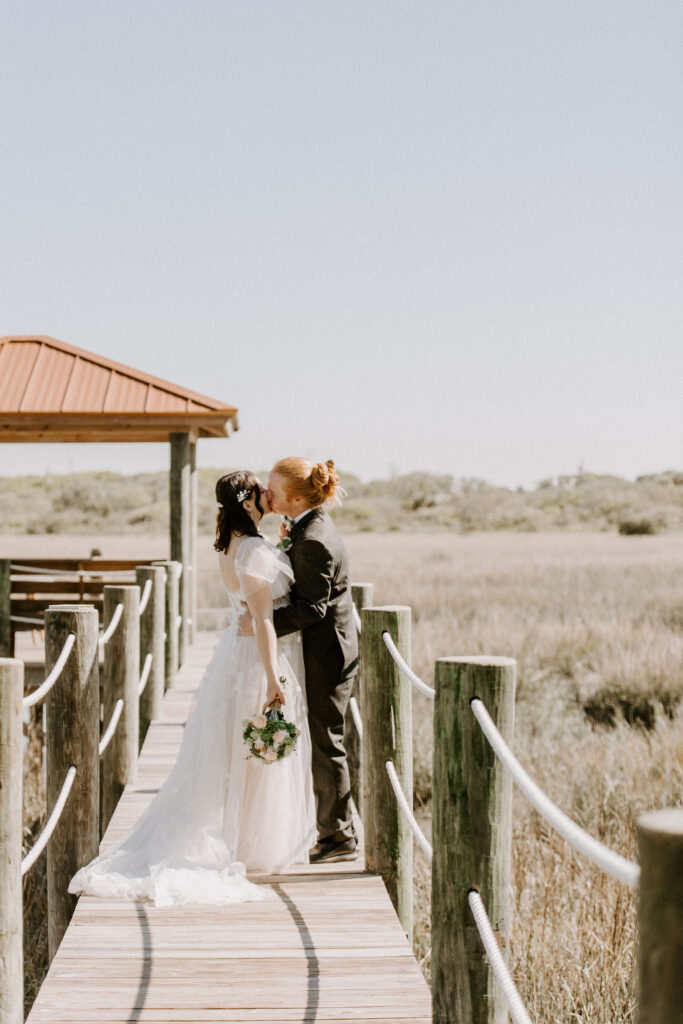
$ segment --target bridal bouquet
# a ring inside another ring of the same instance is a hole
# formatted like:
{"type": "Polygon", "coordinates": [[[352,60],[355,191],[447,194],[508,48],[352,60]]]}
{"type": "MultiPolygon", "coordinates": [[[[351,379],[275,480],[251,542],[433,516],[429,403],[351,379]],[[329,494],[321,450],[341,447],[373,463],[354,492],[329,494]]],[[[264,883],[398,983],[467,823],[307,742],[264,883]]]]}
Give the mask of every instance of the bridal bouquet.
{"type": "MultiPolygon", "coordinates": [[[[269,709],[265,714],[255,714],[244,722],[243,739],[249,751],[248,756],[258,759],[267,764],[281,760],[295,750],[300,731],[293,723],[286,721],[278,705],[269,709]]],[[[280,679],[281,684],[285,681],[280,679]]]]}

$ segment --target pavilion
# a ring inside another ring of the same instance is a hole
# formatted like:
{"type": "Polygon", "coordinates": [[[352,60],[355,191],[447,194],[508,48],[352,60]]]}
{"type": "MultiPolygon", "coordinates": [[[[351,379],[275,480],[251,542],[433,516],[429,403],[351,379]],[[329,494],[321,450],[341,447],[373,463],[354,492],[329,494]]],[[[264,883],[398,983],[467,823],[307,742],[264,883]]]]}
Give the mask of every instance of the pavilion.
{"type": "Polygon", "coordinates": [[[196,620],[196,572],[197,498],[196,444],[200,438],[225,437],[238,428],[236,408],[48,336],[8,336],[0,338],[0,442],[170,442],[170,558],[183,564],[180,582],[181,646],[192,640],[196,620]]]}

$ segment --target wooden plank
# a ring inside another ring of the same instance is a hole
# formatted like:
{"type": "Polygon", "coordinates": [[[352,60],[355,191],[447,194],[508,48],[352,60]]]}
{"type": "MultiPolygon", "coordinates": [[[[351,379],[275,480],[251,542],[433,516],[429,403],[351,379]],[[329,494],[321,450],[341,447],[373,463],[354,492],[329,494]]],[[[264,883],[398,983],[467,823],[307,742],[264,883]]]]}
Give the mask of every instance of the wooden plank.
{"type": "MultiPolygon", "coordinates": [[[[264,901],[218,906],[156,907],[150,904],[82,897],[26,1024],[127,1024],[132,1020],[154,1024],[270,1024],[274,1021],[326,1024],[428,1024],[431,1020],[431,996],[380,878],[365,873],[362,857],[355,862],[320,865],[296,864],[280,875],[249,875],[271,895],[264,901]]],[[[174,763],[196,690],[214,646],[200,633],[163,701],[161,717],[151,723],[139,760],[137,783],[126,787],[101,845],[102,850],[127,832],[166,779],[174,763]]]]}

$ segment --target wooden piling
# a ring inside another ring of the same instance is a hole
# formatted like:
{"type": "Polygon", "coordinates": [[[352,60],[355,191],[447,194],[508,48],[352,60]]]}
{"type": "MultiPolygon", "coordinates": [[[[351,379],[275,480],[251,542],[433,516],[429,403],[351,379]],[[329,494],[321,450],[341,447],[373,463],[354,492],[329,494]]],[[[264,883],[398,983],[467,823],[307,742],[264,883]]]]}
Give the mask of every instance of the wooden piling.
{"type": "Polygon", "coordinates": [[[99,706],[98,613],[92,606],[52,605],[45,613],[45,667],[48,674],[56,662],[70,633],[75,634],[76,640],[58,680],[47,695],[46,706],[47,811],[50,815],[59,796],[69,767],[76,767],[76,776],[64,809],[47,847],[48,905],[48,954],[51,961],[57,950],[74,910],[77,898],[68,893],[67,888],[73,874],[97,855],[99,846],[99,706]]]}
{"type": "Polygon", "coordinates": [[[433,1021],[437,1024],[507,1024],[507,1006],[490,968],[468,904],[468,890],[477,888],[505,955],[508,940],[510,860],[512,821],[512,783],[509,774],[496,758],[472,712],[469,701],[479,696],[506,742],[512,745],[514,722],[515,661],[506,657],[444,658],[436,662],[434,715],[432,912],[432,973],[433,1021]]]}
{"type": "Polygon", "coordinates": [[[24,665],[20,660],[0,657],[0,964],[2,968],[2,984],[0,988],[0,1024],[23,1024],[23,905],[21,871],[22,849],[22,704],[24,680],[24,665]]]}
{"type": "Polygon", "coordinates": [[[142,594],[147,581],[151,582],[151,592],[146,606],[140,617],[140,629],[139,672],[142,673],[148,653],[152,655],[151,671],[144,690],[139,699],[139,747],[141,748],[150,722],[160,716],[165,687],[165,645],[164,641],[166,572],[162,566],[136,566],[136,581],[142,594]]]}
{"type": "Polygon", "coordinates": [[[638,990],[638,1024],[679,1024],[683,1010],[683,808],[652,811],[643,815],[636,821],[641,872],[639,890],[637,960],[638,990]]]}
{"type": "MultiPolygon", "coordinates": [[[[362,777],[361,762],[362,756],[361,743],[349,705],[345,713],[344,732],[344,741],[349,767],[352,797],[357,810],[362,820],[363,815],[362,806],[362,777]]],[[[363,608],[372,606],[373,592],[373,585],[369,583],[352,584],[352,600],[360,617],[363,608]]],[[[360,665],[354,681],[352,695],[356,700],[359,710],[362,706],[362,665],[360,665]]]]}
{"type": "Polygon", "coordinates": [[[179,585],[179,613],[182,618],[178,632],[178,653],[180,666],[184,662],[186,648],[189,642],[189,627],[191,615],[191,573],[190,567],[191,538],[191,450],[190,435],[186,433],[170,433],[171,457],[170,480],[170,550],[171,558],[183,565],[179,585]]]}
{"type": "Polygon", "coordinates": [[[155,561],[153,565],[165,567],[166,573],[164,625],[165,641],[165,690],[169,686],[179,668],[179,650],[178,646],[179,636],[177,625],[179,610],[179,588],[180,566],[179,562],[167,560],[163,561],[155,561]]]}
{"type": "Polygon", "coordinates": [[[366,608],[362,611],[361,658],[363,677],[362,709],[363,735],[362,783],[366,862],[367,870],[380,874],[408,938],[412,941],[412,907],[413,841],[410,829],[401,812],[386,770],[386,761],[392,759],[402,788],[411,807],[413,799],[412,742],[412,699],[409,682],[403,677],[381,638],[384,631],[388,631],[402,656],[410,663],[410,627],[411,615],[409,607],[366,608]]]}
{"type": "Polygon", "coordinates": [[[120,622],[105,646],[103,677],[103,726],[105,731],[118,700],[123,698],[124,706],[117,728],[102,757],[101,764],[102,787],[100,832],[104,834],[125,785],[137,780],[137,767],[139,724],[138,702],[139,660],[139,588],[135,586],[105,586],[103,622],[105,629],[111,620],[119,603],[123,605],[123,613],[120,622]]]}
{"type": "Polygon", "coordinates": [[[197,542],[199,506],[199,476],[196,457],[197,445],[195,440],[190,440],[190,519],[189,542],[189,563],[188,567],[190,596],[189,603],[189,624],[188,635],[189,643],[194,643],[197,629],[198,599],[197,542]]]}
{"type": "Polygon", "coordinates": [[[0,658],[12,658],[13,652],[11,617],[11,603],[10,599],[11,591],[10,575],[12,562],[8,559],[0,559],[0,658]]]}

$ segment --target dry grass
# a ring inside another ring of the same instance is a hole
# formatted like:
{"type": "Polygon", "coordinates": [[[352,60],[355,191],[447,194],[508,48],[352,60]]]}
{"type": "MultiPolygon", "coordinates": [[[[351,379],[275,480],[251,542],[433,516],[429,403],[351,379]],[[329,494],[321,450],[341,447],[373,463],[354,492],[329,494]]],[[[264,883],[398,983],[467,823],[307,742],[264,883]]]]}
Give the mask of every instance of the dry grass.
{"type": "MultiPolygon", "coordinates": [[[[683,787],[683,717],[678,706],[683,692],[683,534],[629,537],[603,533],[559,534],[358,534],[347,537],[355,579],[374,582],[376,604],[409,604],[413,610],[413,666],[429,682],[436,657],[479,652],[514,656],[518,664],[516,746],[520,759],[550,796],[589,831],[623,854],[634,857],[634,820],[642,810],[680,803],[683,787]]],[[[630,891],[593,869],[546,828],[516,793],[513,842],[513,921],[510,956],[514,975],[535,1021],[581,1020],[584,1024],[633,1022],[633,984],[634,900],[630,891]]],[[[431,787],[431,705],[417,693],[414,697],[416,802],[428,830],[431,787]]],[[[163,537],[59,537],[60,550],[79,554],[96,543],[106,555],[164,555],[167,543],[163,537]]],[[[429,973],[429,869],[416,852],[416,953],[429,973]]],[[[208,535],[199,542],[201,605],[224,603],[208,535]]],[[[54,538],[5,538],[4,550],[11,555],[50,554],[54,538]]]]}
{"type": "MultiPolygon", "coordinates": [[[[623,537],[600,534],[524,535],[501,534],[461,536],[356,536],[348,538],[356,578],[375,582],[375,604],[409,604],[413,609],[413,667],[430,682],[436,657],[479,652],[514,656],[518,663],[516,749],[523,763],[551,797],[590,832],[624,855],[634,857],[634,819],[646,809],[680,804],[683,787],[683,718],[677,708],[683,692],[683,594],[680,583],[683,564],[683,536],[623,537]],[[627,723],[639,706],[652,728],[627,723]],[[600,707],[608,708],[613,727],[595,725],[600,707]]],[[[634,1020],[633,965],[635,914],[633,894],[573,853],[566,843],[548,830],[517,792],[514,805],[512,971],[532,1016],[537,1021],[625,1022],[634,1020]]],[[[428,829],[431,786],[431,705],[417,693],[414,697],[416,805],[424,804],[421,818],[428,829]]],[[[429,973],[429,872],[416,852],[416,952],[429,973]]]]}

